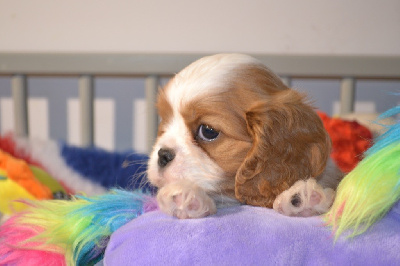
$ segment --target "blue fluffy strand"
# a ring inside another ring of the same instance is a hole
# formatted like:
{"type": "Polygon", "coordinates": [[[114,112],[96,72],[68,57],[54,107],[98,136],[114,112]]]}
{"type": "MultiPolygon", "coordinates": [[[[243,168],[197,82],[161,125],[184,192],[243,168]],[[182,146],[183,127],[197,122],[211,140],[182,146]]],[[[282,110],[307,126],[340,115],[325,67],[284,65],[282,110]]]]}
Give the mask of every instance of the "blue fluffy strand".
{"type": "MultiPolygon", "coordinates": [[[[385,127],[387,127],[387,131],[383,134],[377,138],[376,142],[374,144],[370,149],[366,151],[365,155],[371,155],[385,148],[393,143],[400,141],[400,123],[396,123],[396,124],[388,126],[385,127]]],[[[398,114],[400,114],[400,106],[398,106],[391,109],[390,109],[383,113],[378,117],[378,121],[387,118],[392,117],[398,114]]]]}
{"type": "Polygon", "coordinates": [[[88,204],[72,212],[70,216],[77,217],[90,217],[90,225],[81,232],[78,237],[79,248],[74,248],[74,259],[77,265],[92,265],[102,259],[106,247],[109,239],[112,233],[125,224],[143,214],[144,212],[154,210],[157,206],[152,203],[152,199],[150,195],[139,191],[130,192],[124,190],[114,189],[109,193],[94,198],[82,196],[77,196],[77,198],[88,202],[88,204]],[[93,237],[93,239],[88,239],[88,237],[93,237]]]}

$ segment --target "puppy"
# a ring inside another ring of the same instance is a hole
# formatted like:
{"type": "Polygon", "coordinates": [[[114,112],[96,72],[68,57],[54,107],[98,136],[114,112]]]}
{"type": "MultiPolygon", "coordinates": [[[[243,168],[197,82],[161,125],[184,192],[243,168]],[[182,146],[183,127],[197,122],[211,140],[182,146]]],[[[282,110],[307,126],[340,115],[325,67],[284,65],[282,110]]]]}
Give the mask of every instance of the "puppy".
{"type": "Polygon", "coordinates": [[[250,56],[239,54],[219,54],[199,59],[174,76],[159,93],[157,103],[160,120],[158,136],[148,163],[148,180],[158,188],[157,199],[160,209],[166,213],[183,219],[204,217],[216,213],[217,207],[231,205],[239,203],[272,208],[286,215],[307,216],[325,212],[333,201],[333,190],[322,186],[335,188],[341,176],[338,171],[326,168],[331,146],[330,139],[320,119],[303,95],[285,86],[281,79],[256,59],[250,56]],[[314,180],[322,180],[322,184],[317,184],[314,180]]]}

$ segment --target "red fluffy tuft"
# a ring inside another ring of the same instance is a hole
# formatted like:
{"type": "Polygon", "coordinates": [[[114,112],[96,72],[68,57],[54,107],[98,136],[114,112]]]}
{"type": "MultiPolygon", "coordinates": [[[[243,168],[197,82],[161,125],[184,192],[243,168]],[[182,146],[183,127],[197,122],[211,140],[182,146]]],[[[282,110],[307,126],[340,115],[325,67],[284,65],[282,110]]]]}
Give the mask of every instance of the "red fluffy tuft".
{"type": "Polygon", "coordinates": [[[332,141],[332,150],[331,157],[342,171],[346,173],[351,171],[362,159],[362,155],[372,144],[373,137],[371,132],[369,129],[355,121],[347,121],[337,118],[331,118],[324,113],[320,112],[318,113],[323,123],[325,128],[328,132],[332,141]]]}

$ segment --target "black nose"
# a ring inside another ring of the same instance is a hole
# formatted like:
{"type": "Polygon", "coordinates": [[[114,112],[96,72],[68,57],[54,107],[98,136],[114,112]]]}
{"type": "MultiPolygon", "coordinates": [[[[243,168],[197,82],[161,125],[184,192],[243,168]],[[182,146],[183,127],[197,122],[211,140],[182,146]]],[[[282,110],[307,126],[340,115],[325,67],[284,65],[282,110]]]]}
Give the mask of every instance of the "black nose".
{"type": "Polygon", "coordinates": [[[172,149],[166,148],[161,148],[158,152],[158,156],[159,156],[158,160],[158,164],[160,167],[164,167],[171,161],[175,158],[175,153],[172,149]]]}

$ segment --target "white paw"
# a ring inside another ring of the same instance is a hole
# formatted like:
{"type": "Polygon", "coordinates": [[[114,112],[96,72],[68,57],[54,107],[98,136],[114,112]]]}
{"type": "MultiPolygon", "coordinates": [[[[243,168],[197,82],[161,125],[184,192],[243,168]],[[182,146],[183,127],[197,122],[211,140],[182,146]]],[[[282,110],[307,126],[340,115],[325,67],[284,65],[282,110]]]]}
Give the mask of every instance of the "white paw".
{"type": "Polygon", "coordinates": [[[207,195],[204,190],[197,186],[192,184],[188,185],[188,182],[175,182],[162,187],[159,191],[157,195],[157,199],[160,209],[164,212],[172,216],[174,216],[180,219],[197,218],[201,218],[210,215],[215,214],[217,210],[214,200],[207,195]]]}
{"type": "Polygon", "coordinates": [[[318,184],[314,178],[310,178],[307,180],[302,180],[298,181],[291,187],[280,194],[275,200],[273,204],[273,209],[282,214],[289,216],[295,216],[306,217],[323,214],[328,211],[332,204],[334,199],[335,193],[333,189],[329,188],[324,189],[318,184]]]}

